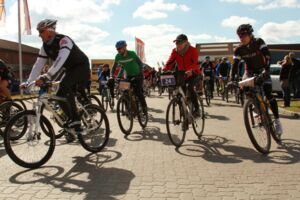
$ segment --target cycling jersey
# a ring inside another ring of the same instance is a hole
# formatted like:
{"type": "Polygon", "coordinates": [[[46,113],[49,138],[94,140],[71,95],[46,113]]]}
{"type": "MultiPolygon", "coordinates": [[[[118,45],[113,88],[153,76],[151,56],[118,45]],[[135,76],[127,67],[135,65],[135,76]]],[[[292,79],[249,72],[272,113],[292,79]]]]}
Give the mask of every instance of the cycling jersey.
{"type": "Polygon", "coordinates": [[[196,74],[200,74],[201,72],[198,65],[198,53],[197,49],[191,46],[189,46],[189,47],[185,54],[184,55],[180,55],[177,51],[176,48],[173,49],[171,54],[164,68],[164,70],[172,70],[176,62],[179,71],[187,71],[191,70],[196,74]]]}
{"type": "Polygon", "coordinates": [[[213,74],[214,68],[213,63],[209,61],[208,63],[206,62],[202,63],[201,67],[205,76],[212,76],[213,74]]]}
{"type": "Polygon", "coordinates": [[[230,67],[229,63],[224,62],[223,64],[223,62],[219,64],[216,70],[217,70],[217,74],[219,77],[219,75],[223,77],[227,77],[228,76],[230,71],[230,67]]]}
{"type": "Polygon", "coordinates": [[[139,58],[134,51],[130,51],[128,49],[125,56],[123,56],[119,54],[116,55],[114,64],[112,68],[112,74],[114,74],[116,69],[117,65],[120,65],[122,69],[124,69],[127,77],[132,77],[136,76],[141,75],[142,71],[142,68],[143,64],[139,58]]]}
{"type": "Polygon", "coordinates": [[[234,63],[232,71],[232,76],[233,78],[235,74],[237,74],[238,63],[243,59],[246,63],[245,72],[250,75],[253,74],[257,74],[261,73],[264,69],[269,72],[270,64],[270,53],[267,46],[263,40],[259,38],[253,38],[249,44],[245,46],[241,45],[236,48],[234,52],[234,63]]]}
{"type": "Polygon", "coordinates": [[[37,78],[41,73],[42,69],[49,58],[54,61],[52,65],[49,69],[45,76],[46,79],[52,80],[56,78],[60,73],[63,70],[61,69],[70,70],[75,67],[80,66],[88,66],[89,62],[88,58],[71,39],[67,36],[60,34],[56,34],[52,40],[48,43],[44,43],[39,53],[37,60],[34,65],[28,80],[28,82],[31,82],[37,79],[37,78]]]}

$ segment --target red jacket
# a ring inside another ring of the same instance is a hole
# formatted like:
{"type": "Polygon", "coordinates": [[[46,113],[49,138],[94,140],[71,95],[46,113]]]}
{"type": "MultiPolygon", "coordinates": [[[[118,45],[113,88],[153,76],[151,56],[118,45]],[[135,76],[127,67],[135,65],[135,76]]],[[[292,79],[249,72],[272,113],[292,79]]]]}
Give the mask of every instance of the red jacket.
{"type": "Polygon", "coordinates": [[[199,70],[198,59],[198,53],[197,49],[191,46],[190,46],[184,56],[181,56],[181,55],[177,53],[176,48],[173,49],[171,54],[163,70],[172,70],[176,62],[178,66],[178,70],[181,71],[185,71],[194,70],[192,71],[196,74],[200,74],[201,72],[200,68],[199,70]]]}

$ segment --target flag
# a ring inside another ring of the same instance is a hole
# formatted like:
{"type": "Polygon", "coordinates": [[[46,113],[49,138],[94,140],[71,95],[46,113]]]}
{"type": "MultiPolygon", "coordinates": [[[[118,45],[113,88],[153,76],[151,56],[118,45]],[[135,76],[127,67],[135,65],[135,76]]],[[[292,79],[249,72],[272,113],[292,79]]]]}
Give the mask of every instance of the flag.
{"type": "Polygon", "coordinates": [[[4,25],[5,21],[5,13],[4,0],[0,0],[0,26],[3,25],[4,25]]]}
{"type": "Polygon", "coordinates": [[[141,60],[142,62],[146,62],[144,48],[145,44],[144,43],[141,39],[137,38],[135,38],[135,46],[136,52],[138,56],[141,60]]]}
{"type": "Polygon", "coordinates": [[[27,0],[20,0],[20,12],[21,24],[21,28],[22,34],[31,35],[31,25],[29,12],[27,0]]]}

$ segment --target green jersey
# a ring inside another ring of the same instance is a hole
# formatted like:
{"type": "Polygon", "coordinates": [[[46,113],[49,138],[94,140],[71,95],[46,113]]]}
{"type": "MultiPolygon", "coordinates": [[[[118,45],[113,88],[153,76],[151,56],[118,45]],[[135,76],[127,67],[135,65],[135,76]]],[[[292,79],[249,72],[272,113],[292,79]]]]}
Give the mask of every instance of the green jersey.
{"type": "MultiPolygon", "coordinates": [[[[115,58],[115,62],[112,71],[112,73],[114,73],[116,66],[119,65],[124,69],[127,77],[133,77],[141,74],[142,69],[142,65],[143,65],[141,61],[134,51],[131,51],[127,50],[127,52],[126,56],[123,56],[119,54],[117,54],[115,58]]],[[[119,78],[119,75],[118,76],[119,78]]]]}

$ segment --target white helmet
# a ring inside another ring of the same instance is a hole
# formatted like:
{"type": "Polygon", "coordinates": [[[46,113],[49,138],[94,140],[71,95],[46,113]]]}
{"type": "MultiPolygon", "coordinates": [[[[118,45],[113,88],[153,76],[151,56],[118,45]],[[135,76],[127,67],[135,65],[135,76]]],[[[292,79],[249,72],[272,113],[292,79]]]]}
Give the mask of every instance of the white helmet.
{"type": "Polygon", "coordinates": [[[43,30],[47,28],[53,28],[55,31],[56,27],[57,20],[49,19],[45,19],[41,21],[40,21],[37,26],[37,29],[38,31],[43,30]]]}

